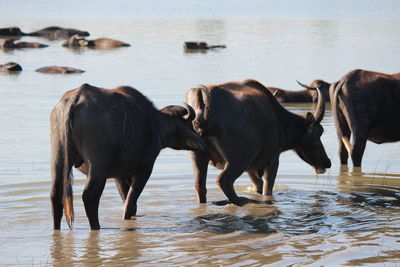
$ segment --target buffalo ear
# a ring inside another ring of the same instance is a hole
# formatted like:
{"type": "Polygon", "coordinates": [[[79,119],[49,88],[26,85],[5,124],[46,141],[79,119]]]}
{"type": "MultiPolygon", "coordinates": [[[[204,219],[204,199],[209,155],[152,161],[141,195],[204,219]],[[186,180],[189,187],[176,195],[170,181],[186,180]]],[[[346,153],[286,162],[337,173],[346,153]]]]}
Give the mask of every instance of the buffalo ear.
{"type": "Polygon", "coordinates": [[[307,125],[311,125],[316,122],[314,115],[310,112],[307,112],[306,118],[307,124],[307,125]]]}

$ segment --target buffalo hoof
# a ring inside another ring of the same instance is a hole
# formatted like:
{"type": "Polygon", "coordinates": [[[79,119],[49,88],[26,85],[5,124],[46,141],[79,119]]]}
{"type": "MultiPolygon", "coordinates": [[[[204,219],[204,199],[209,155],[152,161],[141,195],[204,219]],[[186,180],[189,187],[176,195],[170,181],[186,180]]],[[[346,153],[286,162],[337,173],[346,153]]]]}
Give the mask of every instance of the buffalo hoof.
{"type": "Polygon", "coordinates": [[[215,205],[219,206],[223,206],[229,204],[234,204],[238,206],[242,206],[250,203],[254,203],[259,204],[264,202],[256,200],[255,200],[244,197],[238,197],[238,199],[234,202],[231,201],[227,199],[228,200],[226,200],[211,202],[215,205]]]}
{"type": "Polygon", "coordinates": [[[361,167],[353,166],[353,170],[352,175],[357,176],[361,176],[363,174],[362,169],[361,167]]]}
{"type": "Polygon", "coordinates": [[[224,206],[231,203],[228,199],[227,200],[215,201],[211,203],[218,206],[224,206]]]}
{"type": "Polygon", "coordinates": [[[343,165],[345,164],[341,164],[340,167],[340,171],[341,173],[345,173],[349,171],[348,165],[347,164],[343,165]]]}

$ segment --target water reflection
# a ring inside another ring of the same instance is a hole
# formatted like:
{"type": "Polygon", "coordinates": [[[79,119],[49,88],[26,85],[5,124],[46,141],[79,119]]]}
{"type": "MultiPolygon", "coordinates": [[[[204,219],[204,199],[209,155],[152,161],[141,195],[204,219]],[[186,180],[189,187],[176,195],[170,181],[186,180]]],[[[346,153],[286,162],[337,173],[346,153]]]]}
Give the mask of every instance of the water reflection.
{"type": "Polygon", "coordinates": [[[100,242],[99,231],[90,231],[87,239],[86,244],[83,248],[82,263],[90,263],[94,264],[99,265],[103,262],[101,255],[101,249],[99,244],[100,242]]]}
{"type": "Polygon", "coordinates": [[[74,257],[76,256],[73,245],[74,237],[72,232],[66,234],[61,232],[62,231],[54,231],[53,236],[51,249],[51,253],[50,253],[53,264],[58,265],[56,266],[63,265],[68,265],[72,264],[74,257]]]}
{"type": "MultiPolygon", "coordinates": [[[[286,257],[290,254],[298,261],[311,263],[333,255],[339,255],[350,249],[359,254],[359,247],[375,251],[385,243],[379,257],[388,261],[399,253],[393,249],[400,235],[400,223],[396,214],[400,206],[400,196],[398,188],[371,186],[352,186],[339,184],[336,191],[327,190],[305,191],[298,190],[278,191],[271,200],[273,204],[251,204],[240,207],[232,205],[217,207],[210,203],[197,206],[190,205],[191,209],[186,210],[185,206],[180,206],[184,211],[176,212],[176,206],[159,203],[166,208],[166,216],[157,213],[138,217],[134,220],[128,221],[115,220],[116,225],[97,231],[90,231],[86,228],[68,232],[54,231],[51,249],[51,257],[53,265],[77,264],[93,264],[97,265],[129,263],[138,264],[142,263],[151,264],[165,262],[177,264],[200,263],[205,264],[214,262],[219,256],[231,257],[226,263],[244,262],[248,260],[262,264],[278,262],[286,265],[290,260],[286,257]]],[[[347,259],[352,262],[373,263],[378,258],[360,254],[347,259]]],[[[347,262],[340,257],[340,263],[347,262]]]]}
{"type": "Polygon", "coordinates": [[[195,25],[195,32],[194,37],[201,38],[205,38],[205,40],[210,39],[210,41],[217,42],[223,42],[226,38],[226,33],[227,35],[226,28],[226,20],[199,19],[194,21],[195,25]]]}
{"type": "Polygon", "coordinates": [[[339,184],[342,185],[352,186],[352,188],[356,188],[357,186],[372,185],[379,187],[380,186],[389,186],[400,187],[400,174],[393,173],[379,172],[364,172],[359,168],[355,169],[351,172],[349,171],[347,166],[343,166],[340,168],[340,172],[337,178],[339,184]]]}

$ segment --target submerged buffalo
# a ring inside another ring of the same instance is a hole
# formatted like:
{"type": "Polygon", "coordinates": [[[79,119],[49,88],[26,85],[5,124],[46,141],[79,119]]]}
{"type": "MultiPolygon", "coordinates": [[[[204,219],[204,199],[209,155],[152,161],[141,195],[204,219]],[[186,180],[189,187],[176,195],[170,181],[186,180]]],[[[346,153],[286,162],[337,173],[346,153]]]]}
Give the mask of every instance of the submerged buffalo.
{"type": "Polygon", "coordinates": [[[194,110],[189,106],[168,106],[159,111],[153,106],[152,102],[132,87],[120,87],[110,90],[95,87],[88,84],[82,84],[79,88],[66,92],[51,113],[51,162],[52,184],[51,198],[53,209],[54,229],[60,229],[61,219],[63,215],[63,207],[69,227],[72,227],[74,216],[72,201],[72,186],[71,173],[73,165],[87,173],[88,179],[82,196],[87,216],[89,220],[91,229],[99,229],[98,209],[99,203],[107,178],[114,178],[124,204],[124,219],[129,219],[137,213],[137,201],[152,171],[155,160],[162,148],[169,147],[174,149],[197,150],[205,150],[205,142],[192,130],[192,121],[194,117],[194,110]]]}
{"type": "Polygon", "coordinates": [[[325,112],[325,101],[323,97],[319,97],[316,113],[302,116],[290,112],[284,108],[262,84],[254,80],[247,80],[243,82],[231,82],[215,85],[204,86],[190,89],[186,95],[186,102],[196,110],[196,116],[192,126],[203,138],[207,145],[207,152],[196,151],[191,153],[194,168],[196,189],[199,202],[206,203],[206,185],[207,167],[210,161],[217,168],[223,170],[217,179],[217,183],[231,202],[237,205],[242,205],[254,201],[237,195],[234,189],[234,182],[245,171],[255,176],[265,173],[265,180],[262,191],[263,195],[271,195],[278,169],[280,152],[293,149],[302,159],[313,167],[317,173],[324,173],[326,168],[330,168],[331,164],[320,139],[324,129],[320,124],[325,112]]]}
{"type": "Polygon", "coordinates": [[[22,66],[17,63],[13,62],[9,62],[2,65],[0,65],[0,72],[18,72],[22,71],[22,66]]]}
{"type": "Polygon", "coordinates": [[[333,113],[334,115],[339,143],[339,153],[341,164],[347,165],[348,155],[350,154],[354,167],[361,167],[362,159],[366,145],[367,140],[371,141],[377,144],[400,141],[400,73],[394,74],[393,75],[358,69],[352,71],[347,74],[339,81],[331,86],[330,93],[333,113]],[[352,134],[352,144],[349,142],[352,134]]]}
{"type": "Polygon", "coordinates": [[[20,37],[25,35],[27,34],[23,32],[17,27],[10,27],[6,28],[0,28],[0,37],[20,37]]]}
{"type": "Polygon", "coordinates": [[[36,31],[26,34],[26,35],[33,36],[42,37],[50,39],[67,39],[72,36],[78,34],[81,36],[89,36],[89,32],[70,28],[64,28],[56,26],[50,26],[52,27],[47,27],[40,30],[36,31]]]}
{"type": "Polygon", "coordinates": [[[38,72],[52,74],[67,74],[78,73],[82,73],[85,71],[80,69],[70,67],[60,66],[44,66],[46,67],[42,67],[35,70],[38,72]]]}
{"type": "Polygon", "coordinates": [[[10,38],[6,39],[0,40],[0,48],[3,49],[11,49],[30,48],[41,48],[48,47],[48,45],[37,42],[15,42],[15,40],[10,38]]]}
{"type": "Polygon", "coordinates": [[[273,87],[266,87],[274,96],[279,102],[284,103],[298,103],[313,102],[317,102],[318,98],[318,94],[316,90],[309,90],[314,89],[318,87],[320,91],[326,102],[330,102],[329,93],[329,89],[331,84],[326,82],[322,80],[314,80],[308,86],[298,82],[301,86],[307,88],[303,90],[293,91],[285,90],[273,87]]]}
{"type": "Polygon", "coordinates": [[[226,45],[213,45],[209,46],[206,42],[185,42],[183,46],[185,51],[191,52],[189,51],[203,50],[207,50],[217,48],[226,48],[226,45]]]}
{"type": "Polygon", "coordinates": [[[79,35],[75,35],[71,37],[66,41],[61,46],[75,48],[87,47],[103,49],[108,49],[120,47],[127,47],[131,45],[127,43],[126,43],[116,40],[108,38],[100,38],[92,40],[87,40],[83,37],[79,35]]]}

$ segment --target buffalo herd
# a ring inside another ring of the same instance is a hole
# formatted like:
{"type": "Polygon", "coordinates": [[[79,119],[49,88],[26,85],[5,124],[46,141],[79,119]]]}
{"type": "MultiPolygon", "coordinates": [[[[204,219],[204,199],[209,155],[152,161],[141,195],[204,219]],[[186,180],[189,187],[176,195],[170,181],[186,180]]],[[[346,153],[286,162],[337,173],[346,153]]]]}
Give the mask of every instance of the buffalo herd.
{"type": "MultiPolygon", "coordinates": [[[[19,42],[16,40],[26,36],[45,38],[49,40],[66,39],[66,40],[62,45],[63,47],[79,49],[91,48],[96,49],[110,49],[130,46],[130,44],[120,41],[108,38],[99,38],[92,40],[85,39],[85,37],[90,36],[89,32],[70,28],[64,28],[56,26],[52,26],[28,33],[23,32],[20,28],[16,27],[0,28],[0,50],[7,51],[16,49],[35,48],[44,48],[49,46],[49,45],[37,42],[19,42]]],[[[77,68],[63,66],[47,66],[36,69],[37,72],[52,74],[62,74],[81,73],[85,71],[77,68]]],[[[9,67],[11,62],[10,62],[0,66],[0,72],[15,73],[22,71],[22,66],[18,69],[9,67]]]]}
{"type": "MultiPolygon", "coordinates": [[[[51,132],[51,170],[52,182],[51,197],[54,225],[54,229],[60,229],[64,214],[71,229],[74,219],[72,192],[72,167],[76,168],[88,176],[82,197],[91,229],[100,229],[98,213],[99,201],[108,178],[114,178],[124,209],[124,219],[129,219],[137,214],[137,201],[151,174],[156,159],[162,149],[167,147],[180,150],[188,150],[192,160],[198,203],[207,202],[206,182],[208,165],[211,164],[222,172],[217,176],[217,183],[228,199],[215,203],[241,205],[263,202],[236,195],[234,181],[246,171],[257,192],[267,197],[272,194],[282,152],[292,150],[318,174],[324,173],[332,164],[320,139],[324,131],[321,122],[324,118],[326,102],[331,104],[339,145],[340,164],[347,166],[349,155],[355,168],[360,168],[367,140],[378,144],[400,141],[400,123],[396,123],[400,115],[400,73],[389,74],[357,69],[348,73],[332,84],[322,80],[315,80],[307,85],[299,82],[301,90],[287,90],[266,86],[255,80],[250,79],[240,82],[228,82],[219,84],[203,85],[189,89],[183,106],[171,105],[158,111],[149,99],[136,89],[126,86],[110,89],[100,88],[87,84],[66,92],[53,109],[50,116],[51,132]],[[317,102],[315,111],[304,114],[296,114],[286,109],[282,103],[317,102]]],[[[40,48],[48,45],[34,42],[15,42],[23,36],[35,36],[50,39],[67,39],[62,45],[71,48],[93,48],[108,49],[130,45],[117,40],[106,38],[87,40],[88,32],[79,30],[52,26],[26,34],[16,27],[0,28],[0,46],[3,50],[23,48],[40,48]]],[[[184,42],[184,52],[227,47],[224,45],[209,45],[205,42],[184,42]]],[[[85,71],[76,68],[57,66],[46,66],[35,71],[46,73],[80,73],[85,71]]],[[[0,72],[19,72],[23,68],[13,61],[0,66],[0,72]]]]}

